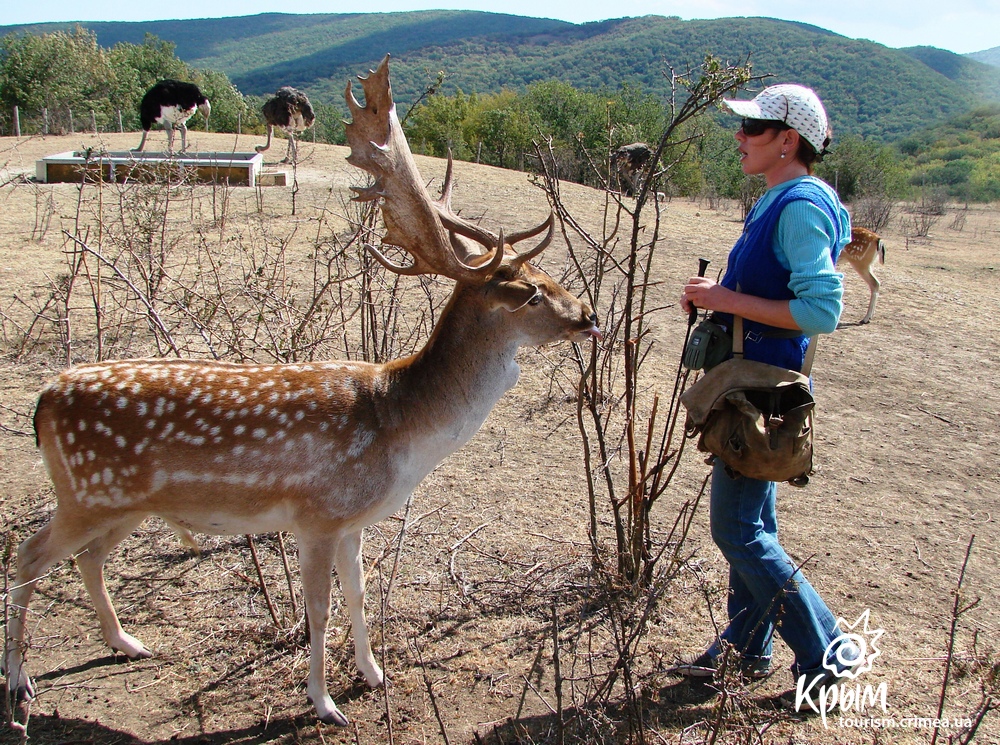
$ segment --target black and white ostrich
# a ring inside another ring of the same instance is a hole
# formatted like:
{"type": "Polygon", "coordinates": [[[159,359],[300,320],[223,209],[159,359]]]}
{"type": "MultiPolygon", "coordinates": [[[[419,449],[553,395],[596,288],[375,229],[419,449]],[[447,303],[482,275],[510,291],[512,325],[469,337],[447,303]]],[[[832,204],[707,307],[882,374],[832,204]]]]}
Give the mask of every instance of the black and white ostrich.
{"type": "Polygon", "coordinates": [[[613,154],[613,161],[620,175],[624,177],[633,195],[637,192],[639,187],[636,178],[640,171],[646,166],[653,154],[652,150],[646,143],[639,142],[619,147],[613,154]]]}
{"type": "Polygon", "coordinates": [[[168,142],[168,151],[172,152],[173,130],[175,126],[180,130],[182,140],[181,151],[186,150],[186,122],[196,111],[200,111],[206,120],[206,128],[211,109],[210,103],[195,84],[169,79],[165,79],[158,82],[145,93],[140,104],[140,118],[143,131],[142,139],[135,151],[142,151],[148,134],[154,123],[161,123],[167,132],[168,142]]]}
{"type": "Polygon", "coordinates": [[[283,86],[276,91],[275,96],[264,103],[262,110],[267,127],[267,141],[265,145],[259,145],[255,147],[256,152],[263,152],[270,147],[274,128],[278,127],[288,136],[288,147],[282,163],[294,162],[297,158],[297,148],[295,136],[311,126],[316,119],[308,97],[300,91],[290,86],[283,86]]]}

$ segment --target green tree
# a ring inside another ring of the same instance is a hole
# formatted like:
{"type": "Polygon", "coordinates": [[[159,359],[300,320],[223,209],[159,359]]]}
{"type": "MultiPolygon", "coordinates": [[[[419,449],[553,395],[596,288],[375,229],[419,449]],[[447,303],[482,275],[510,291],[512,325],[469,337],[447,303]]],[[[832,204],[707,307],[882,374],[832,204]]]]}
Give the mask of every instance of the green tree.
{"type": "Polygon", "coordinates": [[[846,202],[876,195],[898,198],[905,192],[905,171],[895,150],[889,146],[853,135],[848,135],[831,147],[831,151],[817,167],[816,174],[835,187],[842,200],[846,202]]]}
{"type": "Polygon", "coordinates": [[[96,35],[78,26],[70,32],[58,32],[42,36],[10,34],[0,40],[0,100],[6,109],[16,105],[24,110],[38,112],[44,109],[74,109],[81,113],[86,110],[94,110],[101,124],[110,117],[117,90],[117,82],[106,53],[96,42],[96,35]]]}
{"type": "Polygon", "coordinates": [[[746,177],[742,170],[736,141],[731,130],[722,127],[712,117],[704,117],[702,122],[703,134],[698,146],[698,158],[704,179],[704,187],[707,196],[739,200],[746,177]]]}
{"type": "Polygon", "coordinates": [[[551,80],[528,86],[524,103],[536,131],[544,136],[551,137],[553,142],[552,150],[562,177],[580,183],[594,183],[594,176],[584,153],[605,153],[609,145],[607,133],[607,99],[596,94],[582,92],[561,81],[551,80]]]}
{"type": "MultiPolygon", "coordinates": [[[[224,73],[210,70],[193,70],[189,81],[196,83],[211,103],[210,130],[220,132],[236,132],[242,125],[242,120],[249,115],[249,108],[245,99],[224,73]]],[[[200,113],[195,115],[200,119],[200,113]]]]}
{"type": "Polygon", "coordinates": [[[193,70],[174,55],[174,44],[147,35],[142,45],[119,43],[109,50],[99,46],[94,33],[77,26],[71,31],[40,35],[10,34],[0,39],[0,117],[7,116],[14,105],[28,114],[38,116],[45,108],[56,116],[72,110],[80,117],[93,110],[98,128],[116,129],[119,110],[125,127],[135,129],[139,126],[138,107],[144,92],[159,79],[172,78],[196,82],[213,104],[213,130],[236,131],[240,118],[247,113],[246,101],[222,72],[193,70]]]}
{"type": "Polygon", "coordinates": [[[472,109],[466,137],[471,148],[476,154],[477,161],[501,167],[524,169],[524,154],[530,151],[534,132],[529,115],[520,104],[520,97],[512,91],[505,90],[498,94],[480,97],[472,109]]]}
{"type": "Polygon", "coordinates": [[[432,96],[414,108],[408,115],[406,130],[408,139],[414,152],[440,157],[445,157],[450,150],[457,159],[470,160],[473,153],[465,139],[464,132],[469,113],[475,102],[474,99],[459,91],[453,97],[432,96]]]}

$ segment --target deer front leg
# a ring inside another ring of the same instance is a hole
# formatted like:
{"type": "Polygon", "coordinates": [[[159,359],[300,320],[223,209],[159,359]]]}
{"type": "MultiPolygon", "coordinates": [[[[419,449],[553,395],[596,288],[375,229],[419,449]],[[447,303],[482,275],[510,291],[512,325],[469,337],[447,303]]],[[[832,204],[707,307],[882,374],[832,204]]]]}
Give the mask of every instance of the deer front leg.
{"type": "Polygon", "coordinates": [[[880,282],[869,270],[866,275],[863,275],[863,278],[869,287],[870,291],[870,303],[866,314],[860,322],[860,324],[865,324],[869,323],[874,313],[879,294],[880,286],[880,282]]]}
{"type": "Polygon", "coordinates": [[[332,584],[333,550],[330,544],[331,538],[328,534],[318,536],[297,535],[300,549],[299,557],[305,603],[308,617],[310,640],[310,669],[307,687],[308,700],[315,706],[319,718],[325,723],[346,726],[349,721],[333,702],[326,687],[325,647],[327,630],[330,613],[330,593],[332,584]]]}
{"type": "Polygon", "coordinates": [[[368,685],[373,688],[384,685],[384,673],[375,660],[370,644],[367,623],[364,610],[364,599],[365,591],[362,555],[362,530],[343,536],[336,549],[335,555],[336,567],[350,616],[355,644],[356,662],[368,685]]]}

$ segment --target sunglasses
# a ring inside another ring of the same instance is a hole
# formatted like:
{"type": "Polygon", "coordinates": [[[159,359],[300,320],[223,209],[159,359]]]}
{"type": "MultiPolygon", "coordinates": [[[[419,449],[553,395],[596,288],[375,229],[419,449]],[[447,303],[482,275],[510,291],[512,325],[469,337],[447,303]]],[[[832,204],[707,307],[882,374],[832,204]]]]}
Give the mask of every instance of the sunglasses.
{"type": "Polygon", "coordinates": [[[779,120],[761,119],[745,118],[741,120],[741,129],[746,136],[757,136],[762,134],[769,129],[789,129],[790,126],[779,120]]]}

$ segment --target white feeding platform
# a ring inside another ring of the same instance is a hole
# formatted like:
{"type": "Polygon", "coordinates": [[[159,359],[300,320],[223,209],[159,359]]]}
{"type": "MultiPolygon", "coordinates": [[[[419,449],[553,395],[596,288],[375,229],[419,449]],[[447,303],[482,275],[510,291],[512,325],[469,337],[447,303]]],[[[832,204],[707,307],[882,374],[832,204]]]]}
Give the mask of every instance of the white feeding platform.
{"type": "Polygon", "coordinates": [[[255,152],[189,152],[179,153],[119,151],[92,151],[80,150],[55,154],[36,161],[36,179],[42,183],[119,182],[134,181],[176,183],[180,181],[235,186],[254,186],[258,184],[263,162],[263,154],[255,152]]]}

